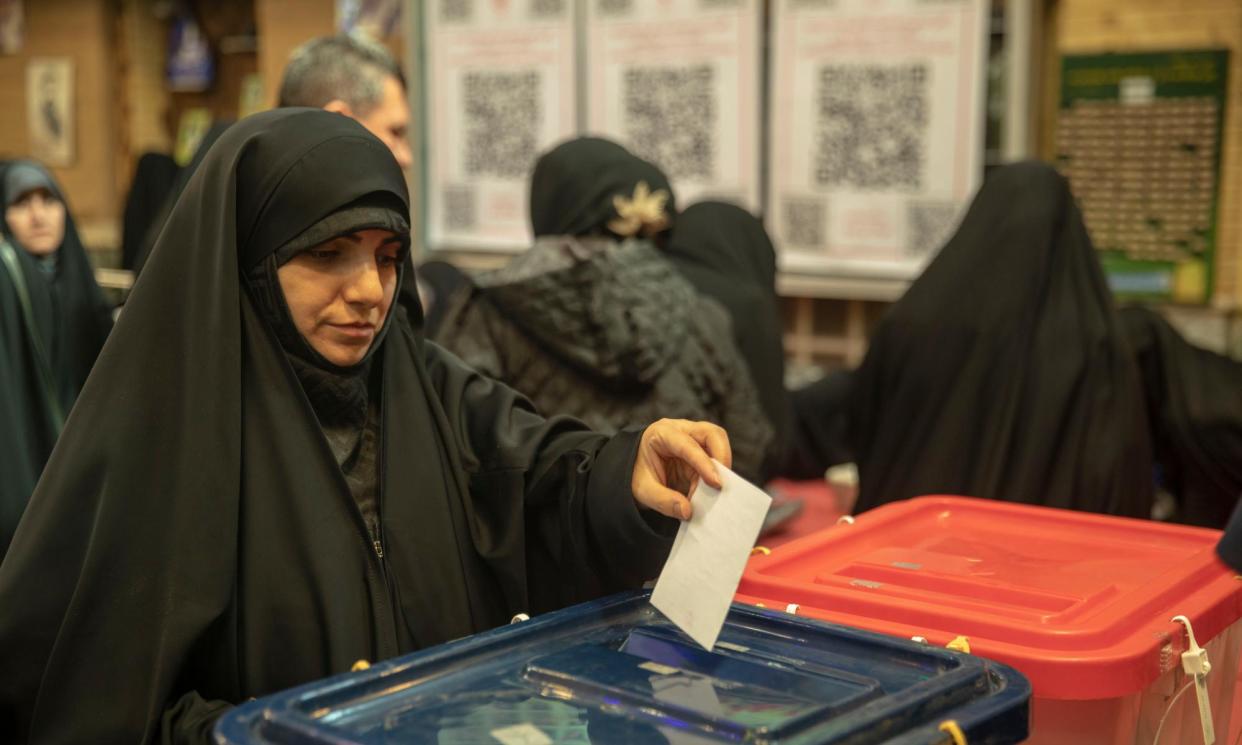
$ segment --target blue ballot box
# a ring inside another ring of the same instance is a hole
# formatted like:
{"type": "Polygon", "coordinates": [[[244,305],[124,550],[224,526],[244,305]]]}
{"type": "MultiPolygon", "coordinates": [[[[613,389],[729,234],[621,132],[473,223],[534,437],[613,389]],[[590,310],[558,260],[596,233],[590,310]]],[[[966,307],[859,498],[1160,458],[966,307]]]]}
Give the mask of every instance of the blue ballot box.
{"type": "Polygon", "coordinates": [[[1030,686],[1014,669],[985,659],[878,634],[804,619],[782,612],[734,605],[714,651],[706,652],[679,631],[648,603],[649,593],[627,593],[549,614],[250,702],[225,715],[216,726],[216,740],[223,745],[402,744],[406,743],[528,745],[555,743],[714,743],[727,742],[872,745],[878,743],[971,745],[1017,743],[1027,738],[1030,686]]]}

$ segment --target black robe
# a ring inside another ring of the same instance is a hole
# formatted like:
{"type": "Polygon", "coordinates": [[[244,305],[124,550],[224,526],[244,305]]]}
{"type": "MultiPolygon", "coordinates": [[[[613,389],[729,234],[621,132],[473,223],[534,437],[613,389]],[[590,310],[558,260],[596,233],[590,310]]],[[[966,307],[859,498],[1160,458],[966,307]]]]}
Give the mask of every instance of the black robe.
{"type": "Polygon", "coordinates": [[[670,546],[673,521],[640,511],[628,489],[640,433],[605,438],[569,418],[543,419],[513,390],[481,376],[421,337],[421,317],[398,313],[374,359],[382,382],[379,480],[382,552],[374,548],[318,423],[272,331],[258,316],[240,277],[263,257],[314,222],[367,194],[386,192],[409,204],[403,175],[385,146],[348,117],[317,110],[287,109],[250,116],[226,132],[204,160],[177,205],[66,427],[0,573],[0,742],[206,743],[215,718],[232,703],[349,669],[357,659],[382,659],[504,624],[517,612],[537,613],[640,583],[656,574],[670,546]]]}
{"type": "Polygon", "coordinates": [[[1138,517],[1149,517],[1153,495],[1153,465],[1140,380],[1132,349],[1125,341],[1100,265],[1066,181],[1045,164],[1025,163],[1000,168],[984,183],[954,236],[875,329],[866,358],[853,380],[851,434],[861,480],[857,511],[922,494],[957,494],[1138,517]]]}
{"type": "Polygon", "coordinates": [[[192,177],[213,145],[232,123],[231,119],[214,122],[204,135],[188,164],[178,170],[162,202],[149,219],[147,229],[142,236],[136,238],[137,244],[132,251],[132,257],[128,266],[136,275],[141,273],[166,223],[173,208],[188,185],[192,177]]]}
{"type": "Polygon", "coordinates": [[[55,305],[50,283],[44,281],[43,272],[23,250],[4,242],[0,247],[0,561],[4,554],[55,442],[72,399],[53,371],[50,345],[55,339],[55,305]]]}
{"type": "Polygon", "coordinates": [[[767,473],[774,471],[789,441],[791,422],[790,402],[784,384],[785,365],[781,318],[776,288],[776,259],[773,245],[760,220],[742,208],[728,203],[707,201],[692,205],[678,215],[677,223],[664,249],[665,256],[699,292],[718,301],[729,311],[736,345],[747,365],[761,404],[775,432],[773,460],[768,463],[767,473]]]}
{"type": "Polygon", "coordinates": [[[1123,328],[1137,355],[1147,398],[1147,407],[1155,452],[1166,488],[1178,499],[1178,521],[1219,529],[1224,527],[1242,494],[1242,363],[1190,344],[1157,312],[1141,307],[1124,307],[1120,312],[1123,328]]]}
{"type": "Polygon", "coordinates": [[[122,220],[121,268],[132,270],[153,223],[158,219],[167,217],[166,202],[174,191],[179,169],[173,158],[165,153],[147,152],[142,155],[137,163],[125,204],[122,220]]]}
{"type": "MultiPolygon", "coordinates": [[[[93,271],[78,235],[72,214],[66,203],[64,237],[56,253],[54,269],[50,274],[17,243],[7,222],[0,217],[0,231],[12,247],[11,266],[0,267],[0,367],[0,398],[0,477],[0,559],[5,551],[64,421],[112,327],[112,309],[94,279],[93,271]],[[19,267],[21,282],[29,299],[31,314],[27,317],[15,283],[14,266],[19,267]]],[[[10,161],[0,168],[0,205],[11,201],[3,186],[8,169],[20,165],[40,171],[49,190],[64,202],[64,195],[45,168],[30,161],[10,161]]]]}

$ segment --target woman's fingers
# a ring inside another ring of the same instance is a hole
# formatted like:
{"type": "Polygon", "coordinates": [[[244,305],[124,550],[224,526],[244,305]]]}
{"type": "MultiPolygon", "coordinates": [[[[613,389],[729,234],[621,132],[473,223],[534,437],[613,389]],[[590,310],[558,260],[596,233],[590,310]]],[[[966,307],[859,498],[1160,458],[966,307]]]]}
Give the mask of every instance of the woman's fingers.
{"type": "Polygon", "coordinates": [[[661,455],[677,458],[692,468],[705,482],[718,489],[722,483],[716,467],[703,444],[680,427],[672,426],[662,429],[654,443],[662,449],[661,455]]]}
{"type": "Polygon", "coordinates": [[[653,480],[648,480],[636,491],[635,497],[641,504],[666,516],[681,520],[688,520],[693,515],[690,500],[678,492],[653,480]]]}

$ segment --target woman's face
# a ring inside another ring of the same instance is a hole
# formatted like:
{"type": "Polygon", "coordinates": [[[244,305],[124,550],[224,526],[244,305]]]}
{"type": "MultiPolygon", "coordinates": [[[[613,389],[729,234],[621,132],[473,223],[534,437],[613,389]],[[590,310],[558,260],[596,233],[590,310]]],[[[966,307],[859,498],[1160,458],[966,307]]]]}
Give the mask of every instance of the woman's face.
{"type": "Polygon", "coordinates": [[[390,231],[371,229],[339,237],[302,252],[278,269],[279,282],[295,326],[312,347],[329,362],[342,367],[354,366],[364,358],[386,318],[396,290],[403,243],[399,237],[390,231]]]}
{"type": "Polygon", "coordinates": [[[39,188],[22,194],[14,203],[6,208],[5,218],[15,240],[28,252],[37,256],[44,256],[57,251],[63,242],[65,230],[65,208],[63,202],[47,189],[39,188]]]}

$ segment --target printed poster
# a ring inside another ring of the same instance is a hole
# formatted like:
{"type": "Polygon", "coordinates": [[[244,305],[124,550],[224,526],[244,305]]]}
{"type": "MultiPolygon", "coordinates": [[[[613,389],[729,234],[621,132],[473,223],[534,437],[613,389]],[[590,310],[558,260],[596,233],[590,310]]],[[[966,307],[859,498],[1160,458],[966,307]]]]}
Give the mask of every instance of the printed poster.
{"type": "Polygon", "coordinates": [[[74,66],[70,57],[54,58],[31,58],[26,67],[26,93],[27,119],[32,157],[49,166],[60,167],[73,166],[75,156],[74,66]]]}
{"type": "Polygon", "coordinates": [[[982,177],[988,2],[975,0],[774,0],[771,27],[769,182],[766,219],[786,271],[868,277],[913,278],[952,233],[982,177]]]}
{"type": "Polygon", "coordinates": [[[24,33],[24,23],[23,0],[0,0],[0,55],[12,55],[21,52],[24,33]]]}
{"type": "Polygon", "coordinates": [[[538,154],[577,132],[575,84],[575,34],[572,0],[429,0],[423,5],[427,73],[424,81],[426,245],[433,249],[515,250],[530,246],[528,181],[538,154]]]}
{"type": "Polygon", "coordinates": [[[657,164],[668,176],[681,206],[704,198],[725,199],[758,212],[760,205],[760,141],[762,46],[762,0],[587,0],[585,93],[588,99],[587,129],[590,133],[616,140],[640,156],[657,164]]]}
{"type": "Polygon", "coordinates": [[[399,31],[401,18],[402,0],[336,0],[336,19],[338,33],[360,33],[377,40],[389,39],[399,31]]]}
{"type": "Polygon", "coordinates": [[[1067,56],[1062,59],[1061,96],[1057,130],[1057,165],[1070,182],[1114,293],[1122,298],[1193,304],[1207,304],[1213,291],[1217,237],[1223,120],[1227,99],[1228,49],[1067,56]]]}

